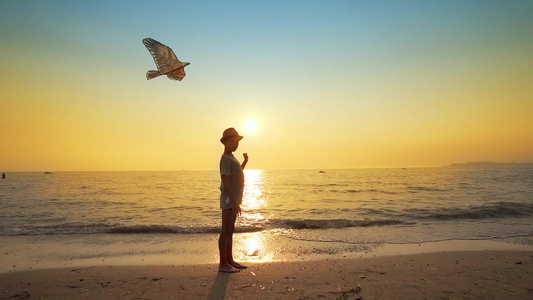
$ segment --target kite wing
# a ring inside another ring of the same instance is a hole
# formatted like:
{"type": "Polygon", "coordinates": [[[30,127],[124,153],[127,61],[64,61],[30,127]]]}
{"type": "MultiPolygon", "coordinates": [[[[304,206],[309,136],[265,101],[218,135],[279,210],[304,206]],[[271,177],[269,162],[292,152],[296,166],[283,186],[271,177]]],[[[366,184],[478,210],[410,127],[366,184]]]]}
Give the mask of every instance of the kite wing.
{"type": "MultiPolygon", "coordinates": [[[[177,69],[183,66],[182,62],[178,60],[178,59],[170,47],[164,45],[151,38],[143,38],[143,43],[151,54],[158,69],[161,74],[165,74],[177,69]]],[[[183,77],[180,79],[175,79],[180,81],[183,77]]]]}

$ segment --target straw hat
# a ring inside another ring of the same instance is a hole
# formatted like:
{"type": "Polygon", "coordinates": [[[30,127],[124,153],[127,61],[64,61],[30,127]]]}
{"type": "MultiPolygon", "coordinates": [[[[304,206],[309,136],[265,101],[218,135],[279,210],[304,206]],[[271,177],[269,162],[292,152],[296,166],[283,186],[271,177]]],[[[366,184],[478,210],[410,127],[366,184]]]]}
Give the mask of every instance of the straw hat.
{"type": "Polygon", "coordinates": [[[237,131],[233,128],[232,127],[227,129],[223,132],[223,136],[220,140],[222,144],[223,143],[228,139],[235,136],[238,137],[239,137],[239,141],[244,137],[240,135],[239,135],[237,131]]]}

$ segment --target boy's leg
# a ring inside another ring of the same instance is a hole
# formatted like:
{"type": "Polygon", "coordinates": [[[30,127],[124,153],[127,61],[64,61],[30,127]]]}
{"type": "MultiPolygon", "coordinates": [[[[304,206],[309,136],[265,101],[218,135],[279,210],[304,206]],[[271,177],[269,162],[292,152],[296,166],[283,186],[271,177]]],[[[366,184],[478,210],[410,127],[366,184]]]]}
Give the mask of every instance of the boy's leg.
{"type": "Polygon", "coordinates": [[[235,224],[237,216],[236,214],[232,214],[230,233],[228,240],[228,244],[227,245],[228,247],[226,251],[227,255],[227,260],[229,264],[238,269],[246,269],[247,267],[240,264],[234,261],[233,256],[232,248],[233,242],[233,236],[235,229],[235,224]]]}
{"type": "Polygon", "coordinates": [[[232,213],[230,224],[228,239],[226,251],[226,257],[229,264],[230,264],[234,261],[233,258],[232,246],[233,244],[233,236],[235,227],[236,215],[232,213]]]}
{"type": "Polygon", "coordinates": [[[232,229],[233,213],[231,209],[222,209],[222,221],[221,232],[219,238],[219,254],[220,256],[219,271],[232,273],[240,271],[229,264],[227,251],[228,249],[228,244],[230,241],[232,233],[232,229]]]}

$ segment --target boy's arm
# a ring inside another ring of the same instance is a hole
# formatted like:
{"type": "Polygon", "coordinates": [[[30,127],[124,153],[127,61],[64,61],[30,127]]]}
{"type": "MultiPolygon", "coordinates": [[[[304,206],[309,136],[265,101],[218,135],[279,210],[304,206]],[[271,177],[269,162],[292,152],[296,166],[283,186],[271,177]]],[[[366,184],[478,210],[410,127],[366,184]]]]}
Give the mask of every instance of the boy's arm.
{"type": "Polygon", "coordinates": [[[231,187],[230,181],[229,179],[229,175],[221,175],[221,179],[224,187],[224,191],[229,195],[232,206],[233,212],[239,216],[241,215],[241,210],[240,206],[237,202],[237,200],[231,187]]]}
{"type": "Polygon", "coordinates": [[[243,163],[241,164],[241,168],[243,171],[248,161],[248,155],[247,153],[243,153],[244,159],[243,163]]]}

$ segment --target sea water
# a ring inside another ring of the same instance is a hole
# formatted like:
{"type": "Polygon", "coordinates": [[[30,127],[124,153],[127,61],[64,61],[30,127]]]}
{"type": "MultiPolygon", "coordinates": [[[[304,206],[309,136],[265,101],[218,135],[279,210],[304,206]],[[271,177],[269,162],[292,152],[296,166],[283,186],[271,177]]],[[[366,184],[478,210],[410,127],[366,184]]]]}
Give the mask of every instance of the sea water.
{"type": "MultiPolygon", "coordinates": [[[[326,239],[312,229],[351,228],[353,235],[342,234],[334,238],[347,241],[399,243],[459,239],[493,238],[533,234],[533,168],[461,168],[378,169],[319,170],[245,170],[246,180],[242,215],[237,222],[237,232],[251,232],[275,229],[286,230],[288,234],[313,239],[326,239]]],[[[0,180],[0,236],[29,235],[141,233],[205,234],[218,232],[220,225],[219,192],[220,178],[217,171],[179,171],[175,172],[60,172],[52,174],[34,173],[9,173],[6,179],[0,180]]]]}
{"type": "MultiPolygon", "coordinates": [[[[332,248],[342,251],[367,251],[369,245],[386,244],[414,244],[452,240],[471,240],[504,239],[531,246],[533,242],[533,167],[447,167],[439,168],[316,170],[245,170],[245,186],[242,214],[238,219],[236,243],[246,239],[247,249],[241,250],[248,256],[267,260],[284,251],[295,254],[319,252],[332,248]],[[270,252],[258,248],[272,247],[270,252]]],[[[160,253],[176,254],[207,252],[211,262],[216,261],[216,240],[222,219],[219,206],[220,178],[217,170],[207,171],[144,172],[56,172],[52,174],[34,173],[8,173],[0,183],[0,247],[8,259],[18,252],[23,256],[41,255],[41,260],[54,255],[65,259],[160,253]],[[47,247],[54,250],[45,255],[47,247]]],[[[11,267],[11,263],[5,263],[4,268],[11,267]]]]}

